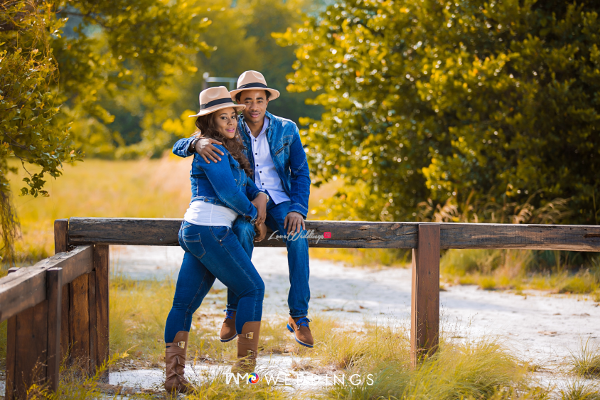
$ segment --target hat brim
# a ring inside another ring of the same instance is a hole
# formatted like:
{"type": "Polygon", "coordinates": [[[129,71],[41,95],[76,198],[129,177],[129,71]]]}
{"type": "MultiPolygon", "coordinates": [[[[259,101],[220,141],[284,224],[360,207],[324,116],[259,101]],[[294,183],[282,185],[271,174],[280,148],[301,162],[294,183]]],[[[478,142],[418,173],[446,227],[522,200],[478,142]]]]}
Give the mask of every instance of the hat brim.
{"type": "Polygon", "coordinates": [[[235,96],[243,91],[250,90],[262,90],[269,91],[270,93],[269,101],[274,100],[280,97],[280,93],[278,90],[270,88],[249,87],[251,88],[245,88],[237,89],[230,91],[231,98],[235,101],[235,96]]]}
{"type": "Polygon", "coordinates": [[[242,104],[236,104],[232,102],[233,103],[227,103],[207,108],[199,111],[199,113],[192,115],[187,116],[190,117],[197,117],[210,114],[222,109],[231,108],[244,110],[246,106],[242,104]]]}

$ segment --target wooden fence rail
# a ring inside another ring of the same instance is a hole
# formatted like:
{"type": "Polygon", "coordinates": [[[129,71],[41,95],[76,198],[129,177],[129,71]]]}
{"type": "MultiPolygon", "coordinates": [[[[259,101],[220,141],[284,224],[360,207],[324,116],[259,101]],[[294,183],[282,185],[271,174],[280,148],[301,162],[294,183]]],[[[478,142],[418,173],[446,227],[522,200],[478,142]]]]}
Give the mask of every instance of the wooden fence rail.
{"type": "MultiPolygon", "coordinates": [[[[109,245],[133,245],[178,246],[177,234],[182,221],[178,219],[72,218],[55,221],[55,255],[29,268],[18,269],[0,280],[0,321],[8,320],[8,333],[6,399],[25,398],[25,389],[37,379],[48,383],[53,391],[58,387],[60,359],[70,363],[76,362],[91,375],[108,357],[109,308],[108,291],[109,245]]],[[[336,248],[395,248],[412,249],[411,356],[414,366],[423,354],[430,354],[436,350],[439,337],[439,262],[441,249],[529,249],[587,251],[600,252],[600,226],[552,225],[515,225],[493,224],[373,222],[306,221],[309,245],[313,247],[336,248]]],[[[262,247],[284,247],[284,242],[276,237],[279,232],[269,232],[267,239],[256,245],[262,247]]]]}

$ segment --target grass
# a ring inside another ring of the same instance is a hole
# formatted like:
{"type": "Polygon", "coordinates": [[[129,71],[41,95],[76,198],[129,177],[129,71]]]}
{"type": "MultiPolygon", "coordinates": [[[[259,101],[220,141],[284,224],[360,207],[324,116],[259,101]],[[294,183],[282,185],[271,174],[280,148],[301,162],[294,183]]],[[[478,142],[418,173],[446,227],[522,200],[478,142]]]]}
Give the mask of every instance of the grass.
{"type": "Polygon", "coordinates": [[[513,356],[510,350],[497,341],[486,339],[475,341],[452,341],[442,337],[438,352],[427,358],[415,369],[410,368],[409,342],[405,326],[385,327],[366,324],[364,332],[357,335],[347,331],[340,331],[333,335],[322,347],[321,362],[330,364],[336,368],[347,370],[346,375],[355,374],[365,377],[372,373],[372,383],[365,379],[358,385],[337,385],[327,388],[322,397],[329,399],[471,399],[509,398],[504,394],[517,392],[534,394],[541,390],[529,386],[527,365],[513,356]]]}
{"type": "MultiPolygon", "coordinates": [[[[72,166],[65,164],[63,176],[57,179],[49,178],[46,185],[50,197],[14,196],[15,208],[21,224],[22,238],[16,242],[17,259],[21,263],[32,263],[54,254],[53,221],[60,218],[78,217],[104,217],[181,218],[187,208],[190,197],[189,169],[190,161],[170,156],[158,160],[110,161],[90,159],[72,166]]],[[[19,176],[11,176],[11,187],[14,194],[19,193],[26,173],[20,168],[19,176]]],[[[17,166],[15,161],[10,165],[17,166]]]]}
{"type": "Polygon", "coordinates": [[[600,345],[592,343],[589,338],[584,342],[583,340],[580,345],[579,352],[575,353],[571,353],[571,363],[572,371],[580,377],[589,378],[600,378],[600,345]]]}
{"type": "Polygon", "coordinates": [[[475,284],[486,290],[509,289],[520,291],[527,289],[548,290],[557,293],[580,294],[591,294],[594,301],[600,301],[600,258],[596,255],[584,257],[578,253],[547,251],[504,250],[447,250],[440,261],[440,271],[442,279],[447,282],[458,284],[475,284]]]}

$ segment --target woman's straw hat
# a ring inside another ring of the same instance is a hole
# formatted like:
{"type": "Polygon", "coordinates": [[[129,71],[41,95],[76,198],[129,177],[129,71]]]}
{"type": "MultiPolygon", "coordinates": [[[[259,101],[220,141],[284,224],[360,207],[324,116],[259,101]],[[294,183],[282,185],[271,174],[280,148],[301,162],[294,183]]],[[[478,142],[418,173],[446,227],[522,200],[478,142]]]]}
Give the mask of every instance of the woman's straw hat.
{"type": "Polygon", "coordinates": [[[270,92],[269,100],[274,100],[280,96],[280,92],[277,90],[268,87],[266,81],[264,77],[260,72],[249,70],[242,73],[238,79],[237,84],[237,89],[230,92],[231,98],[235,100],[236,94],[241,92],[245,90],[259,90],[261,89],[270,92]]]}
{"type": "Polygon", "coordinates": [[[200,111],[194,115],[189,115],[189,117],[197,117],[209,114],[221,109],[233,107],[234,108],[244,109],[246,105],[234,104],[226,87],[221,86],[204,89],[199,95],[200,111]]]}

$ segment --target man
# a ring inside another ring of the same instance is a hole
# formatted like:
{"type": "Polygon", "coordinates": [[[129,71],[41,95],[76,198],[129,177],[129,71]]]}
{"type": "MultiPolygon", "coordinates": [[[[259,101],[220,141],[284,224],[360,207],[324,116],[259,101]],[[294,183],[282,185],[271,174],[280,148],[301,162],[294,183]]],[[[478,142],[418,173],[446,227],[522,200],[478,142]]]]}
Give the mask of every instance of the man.
{"type": "MultiPolygon", "coordinates": [[[[310,296],[308,242],[304,237],[310,187],[310,179],[307,161],[296,124],[289,120],[270,114],[267,110],[268,103],[280,97],[279,91],[268,87],[265,79],[261,73],[256,71],[246,71],[239,77],[236,90],[231,91],[231,98],[246,106],[238,122],[238,127],[246,149],[246,155],[254,170],[254,178],[258,188],[266,190],[269,197],[266,209],[266,225],[279,234],[288,233],[285,240],[288,253],[288,261],[290,285],[288,304],[290,311],[287,327],[294,335],[295,339],[299,344],[312,348],[314,343],[307,316],[310,296]]],[[[228,291],[227,315],[221,330],[221,341],[225,342],[235,338],[235,312],[237,308],[237,298],[233,292],[228,291]]],[[[251,256],[253,249],[254,231],[252,225],[239,217],[233,228],[243,247],[251,256]]],[[[211,144],[216,142],[211,139],[195,146],[206,162],[216,162],[223,153],[211,144]]]]}

